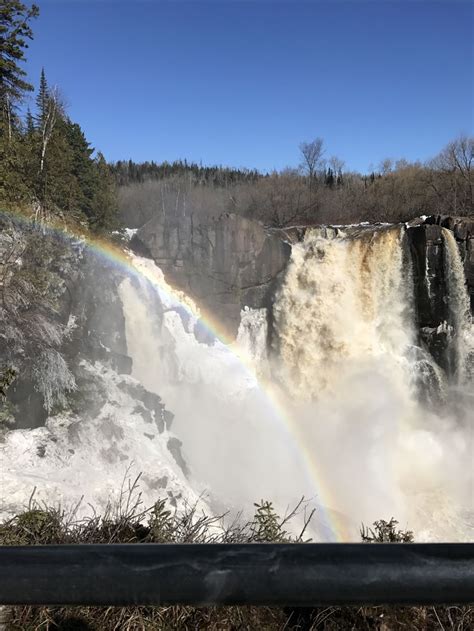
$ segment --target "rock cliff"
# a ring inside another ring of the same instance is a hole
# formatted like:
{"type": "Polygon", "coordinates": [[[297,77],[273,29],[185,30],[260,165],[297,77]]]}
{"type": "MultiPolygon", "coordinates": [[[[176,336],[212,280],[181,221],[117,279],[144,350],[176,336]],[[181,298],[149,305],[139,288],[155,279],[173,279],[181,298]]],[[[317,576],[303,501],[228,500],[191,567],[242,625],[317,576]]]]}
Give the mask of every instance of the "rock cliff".
{"type": "Polygon", "coordinates": [[[277,235],[265,229],[261,223],[228,213],[217,219],[208,219],[197,224],[191,215],[176,221],[163,221],[162,216],[156,216],[138,230],[132,241],[132,247],[139,253],[147,253],[164,272],[167,280],[192,297],[209,313],[222,324],[230,335],[235,336],[239,325],[241,309],[245,306],[256,308],[269,306],[278,276],[286,267],[292,248],[277,235]]]}

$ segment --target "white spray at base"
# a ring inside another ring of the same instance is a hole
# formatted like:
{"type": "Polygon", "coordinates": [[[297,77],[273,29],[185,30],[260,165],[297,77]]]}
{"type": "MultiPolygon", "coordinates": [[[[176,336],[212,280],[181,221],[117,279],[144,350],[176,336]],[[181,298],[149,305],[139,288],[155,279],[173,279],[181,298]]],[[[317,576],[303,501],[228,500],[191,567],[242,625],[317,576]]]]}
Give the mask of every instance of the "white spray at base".
{"type": "MultiPolygon", "coordinates": [[[[348,537],[357,541],[360,521],[370,525],[375,519],[396,517],[403,527],[414,529],[417,541],[472,539],[473,477],[473,443],[467,408],[451,412],[448,391],[446,406],[437,412],[420,404],[416,389],[425,374],[439,378],[440,370],[426,352],[416,346],[413,301],[413,283],[401,228],[393,228],[328,239],[309,231],[304,242],[293,246],[292,257],[274,307],[274,343],[271,372],[285,394],[291,432],[285,431],[255,379],[223,344],[199,344],[193,332],[195,322],[161,293],[159,309],[154,291],[146,282],[126,280],[120,287],[126,321],[128,353],[133,359],[133,374],[149,389],[158,393],[176,416],[172,430],[183,440],[183,453],[191,469],[193,490],[208,492],[213,509],[251,510],[253,501],[272,499],[280,510],[295,504],[302,495],[313,497],[317,506],[323,504],[330,514],[342,516],[348,537]]],[[[238,341],[259,372],[266,372],[267,319],[264,311],[244,310],[238,341]]],[[[465,305],[464,279],[455,269],[451,279],[450,301],[455,288],[465,305]]],[[[459,264],[453,250],[450,270],[459,264]]],[[[137,257],[137,265],[154,265],[137,257]]]]}
{"type": "MultiPolygon", "coordinates": [[[[315,494],[297,450],[254,375],[245,366],[233,350],[216,340],[212,344],[200,343],[193,332],[198,320],[171,298],[164,282],[160,281],[162,291],[143,279],[126,279],[120,287],[126,326],[127,351],[133,362],[132,375],[141,381],[146,388],[160,395],[167,407],[175,415],[172,430],[183,441],[182,452],[191,469],[191,482],[194,490],[205,495],[215,513],[230,510],[233,514],[242,511],[247,518],[254,512],[253,502],[271,498],[281,511],[296,503],[302,495],[309,497],[315,494]],[[156,296],[161,302],[161,308],[157,309],[156,296]]],[[[255,363],[263,359],[266,341],[265,333],[259,328],[265,327],[266,320],[261,312],[246,311],[246,332],[241,334],[253,349],[255,363]],[[259,341],[263,346],[258,351],[254,344],[259,341]]],[[[134,266],[154,266],[154,262],[134,256],[134,266]]],[[[161,271],[155,267],[152,275],[160,277],[161,271]]]]}
{"type": "MultiPolygon", "coordinates": [[[[375,519],[395,517],[415,531],[418,540],[472,538],[474,444],[466,406],[458,418],[450,409],[449,398],[439,414],[420,405],[417,389],[425,372],[437,376],[440,370],[423,350],[416,347],[413,302],[413,281],[402,228],[398,227],[327,240],[309,232],[303,242],[293,247],[292,259],[274,308],[277,359],[275,373],[292,395],[293,413],[307,442],[312,446],[313,457],[327,490],[326,500],[333,508],[368,524],[375,519]]],[[[450,290],[464,310],[466,302],[465,276],[454,270],[450,290]]],[[[451,255],[459,271],[457,246],[451,255]]],[[[425,390],[431,384],[420,384],[425,390]]]]}

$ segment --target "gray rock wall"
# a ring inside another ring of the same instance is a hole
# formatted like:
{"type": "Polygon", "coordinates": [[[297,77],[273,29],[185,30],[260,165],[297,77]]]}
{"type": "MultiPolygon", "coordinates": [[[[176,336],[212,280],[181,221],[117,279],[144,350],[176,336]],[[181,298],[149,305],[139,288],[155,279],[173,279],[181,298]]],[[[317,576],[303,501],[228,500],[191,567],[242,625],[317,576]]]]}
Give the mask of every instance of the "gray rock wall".
{"type": "Polygon", "coordinates": [[[415,305],[420,342],[425,345],[438,364],[450,375],[454,373],[456,360],[451,342],[454,323],[450,321],[451,315],[447,299],[447,284],[448,270],[446,270],[445,246],[442,234],[442,228],[447,228],[453,231],[463,261],[468,290],[470,295],[471,312],[474,308],[474,220],[463,218],[434,216],[429,218],[422,224],[408,227],[407,233],[413,264],[415,292],[415,305]]]}
{"type": "Polygon", "coordinates": [[[446,228],[452,231],[457,242],[464,265],[465,273],[468,289],[470,294],[471,310],[474,314],[474,218],[459,217],[455,217],[443,215],[434,215],[426,219],[425,224],[428,226],[437,226],[446,228]]]}
{"type": "Polygon", "coordinates": [[[200,306],[220,321],[231,335],[235,335],[239,326],[241,308],[246,305],[255,308],[269,306],[279,274],[285,269],[292,248],[278,236],[266,230],[262,224],[236,215],[229,214],[216,219],[208,219],[203,223],[196,224],[192,216],[182,218],[179,222],[170,220],[164,221],[162,215],[154,217],[138,231],[131,244],[139,253],[148,253],[163,271],[168,281],[197,300],[200,306]]]}

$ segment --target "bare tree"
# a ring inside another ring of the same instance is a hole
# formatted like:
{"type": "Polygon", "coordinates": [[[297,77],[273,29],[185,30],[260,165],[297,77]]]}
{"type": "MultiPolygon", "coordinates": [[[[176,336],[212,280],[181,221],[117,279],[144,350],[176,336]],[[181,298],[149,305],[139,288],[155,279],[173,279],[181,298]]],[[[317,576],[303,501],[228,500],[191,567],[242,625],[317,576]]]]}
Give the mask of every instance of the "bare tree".
{"type": "Polygon", "coordinates": [[[40,129],[41,137],[40,173],[42,173],[44,169],[45,159],[48,145],[55,127],[58,117],[64,110],[64,106],[60,97],[59,91],[57,87],[55,87],[49,92],[46,106],[40,129]]]}
{"type": "Polygon", "coordinates": [[[329,160],[329,164],[333,171],[337,174],[342,173],[342,172],[344,168],[345,164],[344,160],[339,159],[337,156],[331,156],[329,160]]]}
{"type": "Polygon", "coordinates": [[[381,174],[386,175],[391,172],[392,172],[393,168],[393,160],[390,158],[384,158],[380,163],[378,168],[381,174]]]}
{"type": "Polygon", "coordinates": [[[310,142],[304,142],[299,145],[302,160],[301,161],[301,169],[308,177],[310,191],[311,191],[313,182],[318,170],[322,165],[322,158],[324,154],[323,143],[323,139],[319,137],[310,142]]]}
{"type": "Polygon", "coordinates": [[[437,157],[429,163],[430,171],[430,186],[442,203],[454,214],[460,213],[470,215],[474,214],[474,137],[462,135],[455,140],[449,143],[437,157]]]}

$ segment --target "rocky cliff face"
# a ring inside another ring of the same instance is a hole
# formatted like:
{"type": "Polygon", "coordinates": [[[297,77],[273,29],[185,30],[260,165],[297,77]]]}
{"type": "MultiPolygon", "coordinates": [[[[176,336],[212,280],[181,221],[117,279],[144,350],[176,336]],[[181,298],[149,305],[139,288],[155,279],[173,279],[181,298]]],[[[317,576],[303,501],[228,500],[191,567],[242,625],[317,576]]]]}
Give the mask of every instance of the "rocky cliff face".
{"type": "Polygon", "coordinates": [[[420,338],[440,366],[449,374],[453,372],[453,358],[450,352],[450,340],[453,324],[448,300],[449,286],[449,274],[446,241],[443,228],[451,231],[457,244],[464,267],[464,273],[470,297],[471,312],[474,312],[474,219],[433,216],[426,219],[423,224],[408,227],[407,234],[412,256],[415,293],[415,302],[420,338]]]}
{"type": "Polygon", "coordinates": [[[474,312],[474,218],[456,217],[440,215],[435,215],[427,218],[425,222],[426,226],[436,226],[449,229],[453,234],[457,242],[464,265],[465,275],[470,296],[471,312],[474,312]]]}
{"type": "Polygon", "coordinates": [[[285,269],[292,248],[277,235],[266,230],[262,224],[229,213],[217,219],[209,219],[197,225],[191,216],[182,218],[179,222],[163,220],[162,216],[155,216],[138,231],[132,241],[132,246],[140,253],[147,253],[163,271],[168,281],[191,296],[209,313],[224,325],[228,333],[235,337],[240,320],[240,312],[243,307],[259,308],[269,306],[279,274],[285,269]]]}

